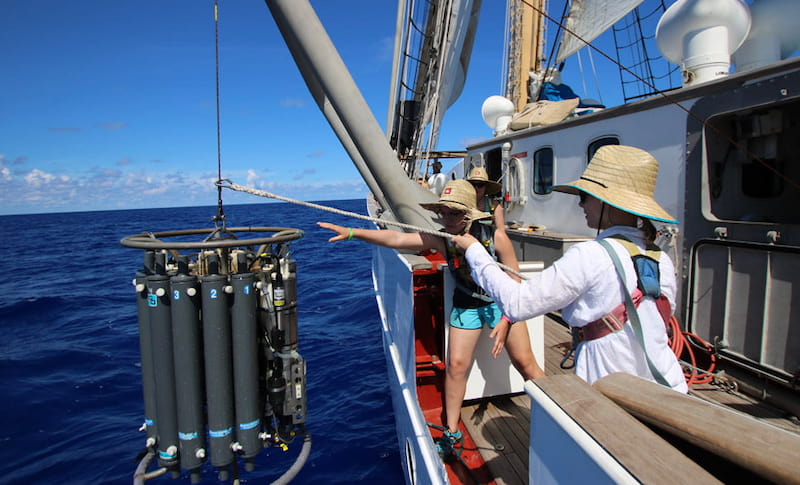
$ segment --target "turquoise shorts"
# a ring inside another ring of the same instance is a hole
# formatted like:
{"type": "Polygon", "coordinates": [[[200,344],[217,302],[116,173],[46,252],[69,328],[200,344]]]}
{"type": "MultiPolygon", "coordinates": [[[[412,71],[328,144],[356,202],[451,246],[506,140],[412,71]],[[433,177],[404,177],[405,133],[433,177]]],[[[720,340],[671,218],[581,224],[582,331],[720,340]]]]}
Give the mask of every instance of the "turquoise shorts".
{"type": "Polygon", "coordinates": [[[451,312],[450,325],[455,328],[472,329],[481,329],[484,324],[488,325],[490,328],[494,328],[501,318],[502,314],[497,304],[493,303],[483,307],[467,309],[454,307],[451,312]]]}

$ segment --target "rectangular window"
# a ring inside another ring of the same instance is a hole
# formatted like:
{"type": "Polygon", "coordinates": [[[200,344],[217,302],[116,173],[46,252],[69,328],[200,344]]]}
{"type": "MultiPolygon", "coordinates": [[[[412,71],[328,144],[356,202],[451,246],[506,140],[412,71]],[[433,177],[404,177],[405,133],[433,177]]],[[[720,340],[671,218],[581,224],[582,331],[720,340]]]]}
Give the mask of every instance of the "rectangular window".
{"type": "Polygon", "coordinates": [[[553,185],[554,165],[554,158],[553,149],[548,147],[537,150],[533,156],[533,187],[534,193],[542,195],[551,193],[553,185]]]}
{"type": "Polygon", "coordinates": [[[800,191],[796,187],[796,181],[800,180],[800,101],[720,115],[710,119],[704,131],[706,147],[707,198],[710,210],[714,217],[723,220],[774,223],[800,223],[800,211],[795,210],[800,204],[800,191]]]}

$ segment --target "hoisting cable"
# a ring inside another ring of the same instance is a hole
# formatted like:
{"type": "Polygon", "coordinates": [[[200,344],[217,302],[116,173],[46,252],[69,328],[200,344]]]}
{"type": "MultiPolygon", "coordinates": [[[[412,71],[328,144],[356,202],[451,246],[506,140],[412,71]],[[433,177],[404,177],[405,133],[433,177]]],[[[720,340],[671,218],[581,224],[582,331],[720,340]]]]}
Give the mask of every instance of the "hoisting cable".
{"type": "MultiPolygon", "coordinates": [[[[243,192],[262,197],[271,198],[294,204],[300,205],[354,218],[372,222],[378,224],[391,225],[421,233],[424,233],[441,237],[452,238],[453,235],[436,230],[423,228],[416,226],[395,221],[385,220],[359,214],[317,204],[298,200],[285,197],[262,190],[252,188],[233,183],[228,179],[222,179],[217,182],[218,187],[227,188],[231,190],[243,192]]],[[[509,267],[498,262],[495,262],[500,268],[515,275],[523,279],[528,278],[509,267]]]]}
{"type": "MultiPolygon", "coordinates": [[[[216,120],[217,142],[217,152],[218,180],[222,180],[221,167],[221,141],[220,118],[220,94],[219,71],[219,53],[218,12],[218,0],[215,0],[214,7],[215,43],[215,70],[216,92],[216,120]]],[[[222,187],[217,183],[218,202],[217,207],[217,213],[212,219],[216,225],[220,222],[222,231],[225,231],[225,218],[223,210],[222,193],[222,187]]]]}

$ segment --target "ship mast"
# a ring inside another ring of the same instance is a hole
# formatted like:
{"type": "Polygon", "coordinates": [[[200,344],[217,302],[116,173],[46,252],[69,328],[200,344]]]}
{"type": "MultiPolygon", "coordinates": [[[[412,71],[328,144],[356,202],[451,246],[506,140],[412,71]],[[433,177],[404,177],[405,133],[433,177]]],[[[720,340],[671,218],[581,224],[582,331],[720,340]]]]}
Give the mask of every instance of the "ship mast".
{"type": "Polygon", "coordinates": [[[507,24],[508,28],[507,69],[505,96],[514,103],[516,111],[521,111],[525,104],[531,101],[528,87],[530,78],[529,73],[539,71],[544,58],[543,54],[544,34],[544,18],[540,12],[545,11],[546,0],[509,0],[507,24]]]}

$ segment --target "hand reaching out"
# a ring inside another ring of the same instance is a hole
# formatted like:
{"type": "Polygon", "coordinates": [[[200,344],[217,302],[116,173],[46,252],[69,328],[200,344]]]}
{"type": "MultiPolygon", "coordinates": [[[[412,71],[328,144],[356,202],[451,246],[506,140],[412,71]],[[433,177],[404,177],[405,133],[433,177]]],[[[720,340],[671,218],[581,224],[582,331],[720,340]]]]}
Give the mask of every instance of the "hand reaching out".
{"type": "Polygon", "coordinates": [[[336,232],[336,235],[332,237],[327,241],[334,242],[344,240],[351,239],[352,229],[347,227],[339,226],[334,224],[323,222],[317,222],[317,226],[336,232]]]}

